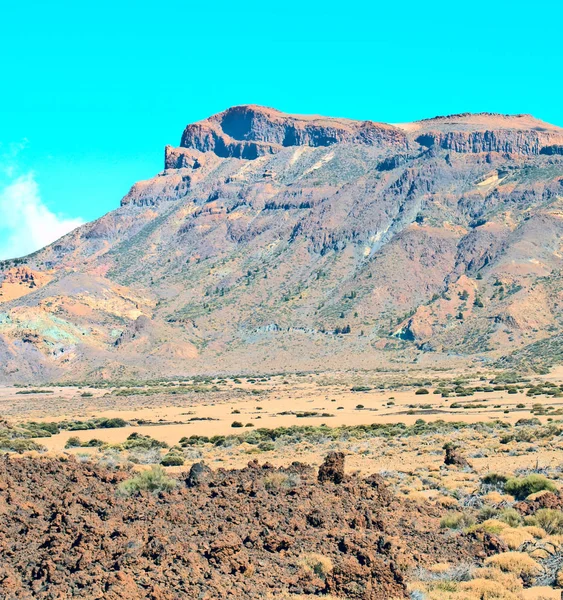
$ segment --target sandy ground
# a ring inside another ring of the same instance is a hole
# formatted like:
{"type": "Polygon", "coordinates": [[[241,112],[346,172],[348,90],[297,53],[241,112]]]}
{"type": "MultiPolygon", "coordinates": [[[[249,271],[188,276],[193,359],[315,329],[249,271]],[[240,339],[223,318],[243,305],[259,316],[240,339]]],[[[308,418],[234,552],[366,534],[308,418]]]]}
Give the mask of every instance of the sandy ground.
{"type": "MultiPolygon", "coordinates": [[[[85,441],[95,438],[111,443],[121,443],[135,430],[175,446],[183,436],[200,435],[224,435],[252,431],[250,427],[232,428],[234,420],[264,429],[297,425],[330,426],[393,423],[413,424],[417,419],[455,421],[474,423],[496,419],[510,423],[533,416],[530,411],[533,404],[541,403],[556,408],[563,408],[563,399],[542,397],[530,398],[523,392],[509,395],[506,391],[478,392],[469,397],[445,398],[432,393],[436,385],[428,387],[430,394],[417,395],[414,388],[398,390],[352,392],[353,378],[337,375],[276,376],[267,381],[217,382],[218,391],[197,393],[138,395],[115,395],[116,390],[68,387],[50,388],[53,393],[18,394],[19,388],[0,388],[0,414],[16,421],[38,420],[45,421],[99,417],[120,417],[128,421],[142,419],[150,423],[141,426],[81,431],[65,431],[51,437],[38,439],[49,451],[62,452],[69,437],[76,436],[85,441]],[[318,416],[300,418],[295,413],[318,412],[318,416]],[[454,401],[470,408],[450,408],[454,401]]],[[[403,447],[379,439],[371,439],[365,442],[350,442],[344,449],[350,453],[350,468],[368,472],[384,469],[438,468],[442,461],[441,453],[436,451],[434,440],[427,448],[419,442],[414,446],[402,441],[403,447]]],[[[254,449],[244,445],[235,449],[206,449],[206,459],[229,466],[240,466],[248,461],[254,449]]],[[[510,456],[510,464],[513,469],[530,465],[530,461],[539,461],[547,466],[560,462],[561,447],[543,448],[539,454],[510,456]]],[[[507,456],[500,451],[494,455],[472,460],[478,470],[506,468],[507,456]]],[[[292,448],[292,458],[313,463],[321,462],[321,449],[303,443],[299,448],[292,448]]],[[[288,454],[282,450],[264,453],[266,458],[275,464],[287,464],[288,454]]],[[[468,450],[477,453],[472,441],[461,440],[463,444],[469,443],[468,450]]],[[[554,381],[563,374],[563,370],[548,377],[554,381]]],[[[72,452],[94,452],[98,450],[81,448],[72,452]]]]}

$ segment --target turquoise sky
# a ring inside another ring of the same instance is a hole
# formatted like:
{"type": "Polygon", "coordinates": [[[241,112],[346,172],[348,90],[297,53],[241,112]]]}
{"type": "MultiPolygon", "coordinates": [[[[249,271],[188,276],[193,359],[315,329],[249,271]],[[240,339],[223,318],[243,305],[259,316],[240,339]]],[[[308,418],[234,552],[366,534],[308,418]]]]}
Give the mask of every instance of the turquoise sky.
{"type": "Polygon", "coordinates": [[[95,2],[32,1],[5,3],[2,9],[0,127],[0,258],[24,253],[80,220],[91,220],[114,208],[136,180],[150,177],[162,168],[164,144],[178,144],[184,125],[235,104],[259,103],[286,111],[396,122],[464,111],[527,112],[563,127],[563,85],[562,2],[555,1],[395,2],[183,2],[99,0],[95,2]],[[35,233],[21,240],[26,227],[35,233]]]}

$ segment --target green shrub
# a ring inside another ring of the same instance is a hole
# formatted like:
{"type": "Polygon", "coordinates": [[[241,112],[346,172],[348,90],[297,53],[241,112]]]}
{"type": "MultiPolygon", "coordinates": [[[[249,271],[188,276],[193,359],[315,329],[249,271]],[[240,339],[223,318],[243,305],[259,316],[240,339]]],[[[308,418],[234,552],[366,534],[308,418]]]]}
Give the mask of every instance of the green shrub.
{"type": "Polygon", "coordinates": [[[523,478],[514,477],[509,479],[505,485],[505,491],[509,494],[513,495],[517,500],[522,500],[526,498],[531,494],[545,490],[553,492],[556,491],[556,487],[553,482],[541,475],[537,474],[531,474],[523,478]]]}
{"type": "Polygon", "coordinates": [[[75,436],[71,436],[67,441],[65,445],[65,449],[80,447],[82,446],[82,443],[79,437],[75,436]]]}
{"type": "Polygon", "coordinates": [[[481,479],[482,484],[490,485],[500,487],[504,487],[509,478],[506,475],[493,472],[484,475],[481,479]]]}
{"type": "Polygon", "coordinates": [[[563,534],[563,511],[545,508],[537,511],[533,516],[526,519],[526,524],[540,527],[546,531],[549,535],[556,534],[563,534]]]}
{"type": "Polygon", "coordinates": [[[171,452],[164,456],[160,464],[163,466],[180,466],[184,465],[185,461],[184,457],[178,454],[171,452]]]}
{"type": "Polygon", "coordinates": [[[144,471],[132,478],[121,483],[118,488],[118,492],[122,495],[127,496],[136,495],[143,491],[147,491],[154,494],[158,494],[162,492],[167,492],[175,488],[177,482],[166,475],[164,469],[159,465],[155,465],[149,470],[144,471]]]}
{"type": "Polygon", "coordinates": [[[244,427],[243,423],[239,421],[234,421],[231,425],[232,428],[240,428],[244,427]]]}
{"type": "Polygon", "coordinates": [[[485,505],[479,512],[478,517],[479,522],[488,521],[486,520],[495,519],[499,512],[497,508],[490,506],[485,505]]]}
{"type": "Polygon", "coordinates": [[[104,441],[96,438],[94,438],[82,444],[83,447],[102,447],[105,443],[104,441]]]}
{"type": "Polygon", "coordinates": [[[429,390],[425,388],[419,388],[419,389],[415,391],[415,395],[422,395],[429,394],[429,390]]]}
{"type": "Polygon", "coordinates": [[[12,439],[4,437],[0,437],[0,451],[16,452],[21,454],[28,451],[44,451],[47,449],[45,447],[29,439],[12,439]]]}
{"type": "Polygon", "coordinates": [[[523,519],[521,515],[515,509],[509,508],[502,511],[496,518],[514,528],[516,528],[523,524],[523,519]]]}
{"type": "Polygon", "coordinates": [[[157,440],[147,435],[145,435],[135,432],[130,434],[125,442],[123,442],[122,447],[129,450],[138,448],[142,449],[159,448],[168,448],[168,443],[157,440]]]}
{"type": "Polygon", "coordinates": [[[97,420],[96,425],[100,428],[119,428],[124,427],[128,424],[124,419],[120,418],[109,418],[97,420]]]}
{"type": "Polygon", "coordinates": [[[475,519],[471,514],[467,513],[452,512],[448,512],[440,521],[440,527],[443,529],[463,529],[471,526],[475,523],[475,519]]]}

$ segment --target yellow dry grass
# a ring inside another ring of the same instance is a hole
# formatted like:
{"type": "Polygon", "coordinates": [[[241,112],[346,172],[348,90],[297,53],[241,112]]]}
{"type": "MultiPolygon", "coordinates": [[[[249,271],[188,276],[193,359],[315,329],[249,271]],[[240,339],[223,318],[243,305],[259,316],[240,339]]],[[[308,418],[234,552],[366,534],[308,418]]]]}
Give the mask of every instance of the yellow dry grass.
{"type": "Polygon", "coordinates": [[[319,577],[323,580],[333,569],[333,563],[329,557],[316,553],[308,553],[301,555],[299,561],[299,566],[312,575],[319,577]]]}
{"type": "Polygon", "coordinates": [[[489,557],[485,560],[485,564],[499,569],[504,572],[512,573],[520,577],[525,576],[531,576],[539,574],[542,570],[540,565],[530,556],[523,552],[507,552],[489,557]]]}
{"type": "Polygon", "coordinates": [[[530,541],[534,541],[534,536],[523,528],[505,527],[499,534],[500,539],[506,543],[509,549],[514,550],[518,549],[524,542],[530,541]]]}

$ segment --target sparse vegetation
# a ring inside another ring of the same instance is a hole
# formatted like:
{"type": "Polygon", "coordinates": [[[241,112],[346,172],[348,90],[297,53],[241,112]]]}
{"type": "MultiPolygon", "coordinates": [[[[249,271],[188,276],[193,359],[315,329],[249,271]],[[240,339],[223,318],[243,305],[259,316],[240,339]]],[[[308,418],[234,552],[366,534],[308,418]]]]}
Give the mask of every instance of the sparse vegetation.
{"type": "Polygon", "coordinates": [[[138,494],[145,491],[154,494],[168,492],[176,487],[176,481],[167,476],[165,472],[160,465],[156,465],[151,468],[138,474],[138,475],[121,483],[118,488],[121,495],[128,496],[138,494]]]}

